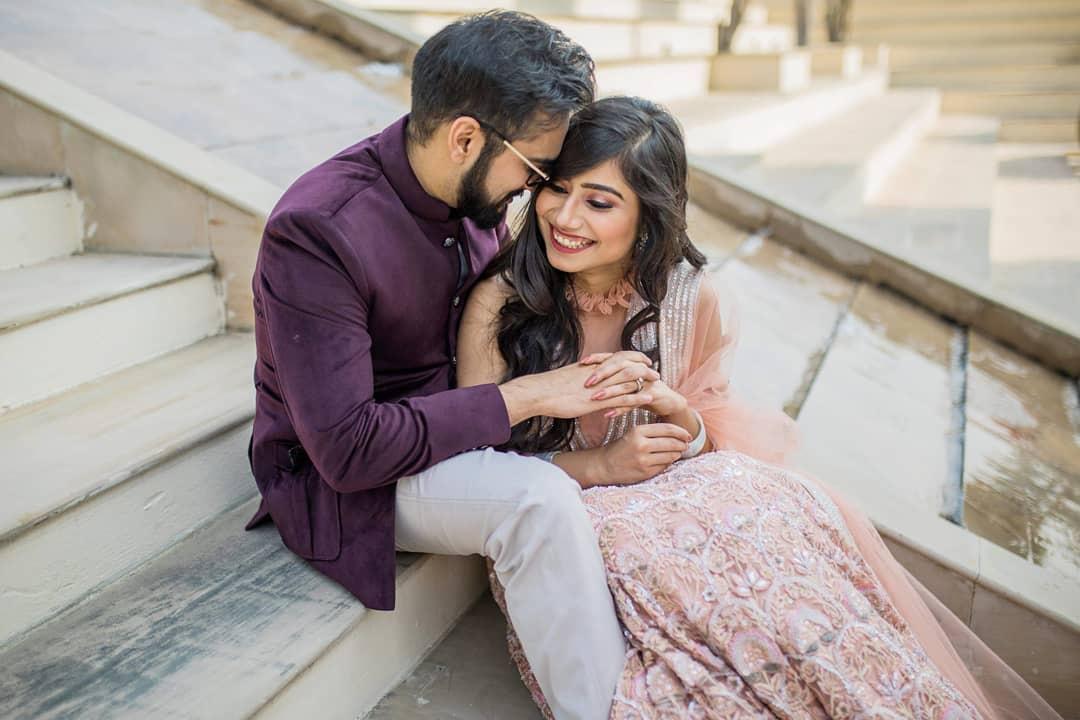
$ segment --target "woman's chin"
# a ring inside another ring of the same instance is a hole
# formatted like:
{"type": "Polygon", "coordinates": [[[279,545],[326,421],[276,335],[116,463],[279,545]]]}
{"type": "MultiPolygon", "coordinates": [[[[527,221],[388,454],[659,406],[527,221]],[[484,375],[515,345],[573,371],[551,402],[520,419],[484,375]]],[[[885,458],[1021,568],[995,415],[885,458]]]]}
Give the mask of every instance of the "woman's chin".
{"type": "Polygon", "coordinates": [[[555,269],[565,273],[575,273],[583,270],[587,270],[589,266],[587,259],[576,256],[569,256],[556,250],[549,245],[546,254],[549,264],[555,269]]]}

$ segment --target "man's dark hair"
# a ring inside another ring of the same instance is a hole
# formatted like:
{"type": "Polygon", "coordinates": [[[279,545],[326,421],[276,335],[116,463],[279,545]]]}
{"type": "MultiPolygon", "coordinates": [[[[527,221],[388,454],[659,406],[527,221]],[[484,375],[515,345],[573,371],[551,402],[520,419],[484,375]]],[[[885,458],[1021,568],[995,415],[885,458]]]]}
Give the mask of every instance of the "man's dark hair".
{"type": "Polygon", "coordinates": [[[539,119],[541,129],[553,127],[593,100],[595,91],[594,64],[588,53],[561,31],[528,14],[498,10],[462,18],[445,27],[425,42],[415,57],[412,72],[412,98],[408,131],[410,142],[425,143],[442,123],[467,115],[489,124],[510,140],[520,138],[539,119]]]}

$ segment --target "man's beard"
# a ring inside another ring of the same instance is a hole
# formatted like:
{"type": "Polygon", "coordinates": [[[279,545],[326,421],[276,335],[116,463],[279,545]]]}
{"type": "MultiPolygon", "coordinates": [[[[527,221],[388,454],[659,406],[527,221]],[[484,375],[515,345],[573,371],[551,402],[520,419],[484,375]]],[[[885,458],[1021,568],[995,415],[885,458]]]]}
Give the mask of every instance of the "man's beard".
{"type": "Polygon", "coordinates": [[[484,182],[495,154],[494,146],[488,145],[482,151],[480,156],[472,167],[466,173],[461,182],[457,212],[458,215],[470,218],[479,229],[494,229],[503,219],[509,203],[518,192],[511,193],[496,202],[492,202],[484,190],[484,182]]]}

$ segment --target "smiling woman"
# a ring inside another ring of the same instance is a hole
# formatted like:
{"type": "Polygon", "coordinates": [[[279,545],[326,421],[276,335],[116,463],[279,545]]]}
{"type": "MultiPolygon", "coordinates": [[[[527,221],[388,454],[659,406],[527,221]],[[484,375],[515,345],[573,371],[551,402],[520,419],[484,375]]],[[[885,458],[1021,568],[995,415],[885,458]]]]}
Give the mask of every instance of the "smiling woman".
{"type": "MultiPolygon", "coordinates": [[[[515,243],[490,264],[485,277],[514,276],[521,302],[509,304],[503,311],[498,341],[510,376],[526,375],[578,361],[583,348],[583,332],[576,313],[581,298],[605,293],[624,280],[642,300],[644,306],[630,316],[608,349],[635,350],[634,333],[659,320],[660,304],[667,292],[670,272],[683,260],[694,268],[704,267],[705,257],[686,236],[687,166],[682,133],[675,119],[660,106],[642,98],[612,97],[598,102],[577,114],[547,183],[541,185],[530,200],[524,225],[515,243]]],[[[537,452],[554,450],[569,438],[574,422],[536,418],[513,428],[510,446],[537,452]]],[[[658,350],[651,353],[652,361],[659,361],[658,350]]]]}
{"type": "MultiPolygon", "coordinates": [[[[575,115],[551,179],[535,193],[525,225],[470,298],[461,330],[458,382],[465,387],[557,368],[632,356],[648,358],[659,378],[629,382],[616,371],[595,371],[585,386],[595,390],[592,400],[619,398],[622,410],[592,412],[573,419],[538,418],[515,425],[507,449],[538,455],[579,482],[629,649],[609,717],[613,720],[705,716],[749,720],[764,717],[914,717],[938,720],[1061,720],[1045,702],[903,570],[864,515],[826,485],[786,464],[797,439],[796,423],[781,412],[749,407],[731,394],[729,371],[738,332],[728,300],[719,293],[686,231],[686,157],[679,127],[665,110],[641,98],[607,98],[575,115]]],[[[508,638],[513,656],[545,717],[553,717],[511,624],[508,638]]],[[[493,596],[504,606],[502,580],[492,572],[493,596]]]]}
{"type": "Polygon", "coordinates": [[[615,160],[610,160],[570,180],[554,180],[542,187],[536,201],[537,224],[548,249],[548,260],[556,269],[575,275],[575,287],[585,292],[598,293],[606,290],[629,273],[631,250],[637,237],[640,211],[637,196],[628,188],[615,160]],[[573,259],[566,257],[572,255],[581,256],[573,259]],[[587,256],[581,254],[591,249],[587,256]]]}

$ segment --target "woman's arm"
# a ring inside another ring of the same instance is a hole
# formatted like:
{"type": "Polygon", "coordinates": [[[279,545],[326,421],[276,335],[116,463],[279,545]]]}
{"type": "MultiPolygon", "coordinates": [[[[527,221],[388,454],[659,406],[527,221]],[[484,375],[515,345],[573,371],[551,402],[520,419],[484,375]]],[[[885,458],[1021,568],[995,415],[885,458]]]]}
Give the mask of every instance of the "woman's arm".
{"type": "Polygon", "coordinates": [[[496,340],[499,312],[512,291],[500,277],[492,277],[479,282],[472,290],[467,301],[459,329],[457,353],[457,387],[466,387],[491,383],[498,384],[504,381],[507,367],[498,348],[496,340]]]}
{"type": "MultiPolygon", "coordinates": [[[[600,485],[635,483],[660,472],[663,466],[655,466],[660,452],[668,453],[681,451],[689,437],[680,437],[678,429],[663,425],[655,425],[647,432],[635,433],[613,445],[585,450],[561,452],[552,461],[584,488],[600,485]]],[[[506,380],[507,367],[496,340],[499,324],[499,312],[512,291],[498,276],[475,285],[466,305],[458,335],[458,388],[506,380]]]]}
{"type": "MultiPolygon", "coordinates": [[[[512,291],[501,278],[495,277],[478,283],[469,296],[459,329],[457,379],[459,388],[505,381],[507,367],[496,342],[499,312],[512,291]]],[[[610,482],[611,471],[606,462],[608,451],[603,447],[586,450],[561,452],[553,459],[553,463],[562,469],[584,488],[610,482]]]]}

